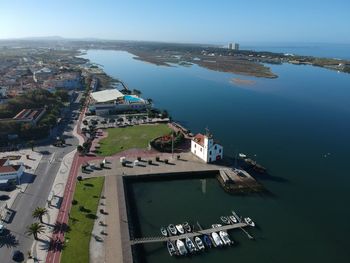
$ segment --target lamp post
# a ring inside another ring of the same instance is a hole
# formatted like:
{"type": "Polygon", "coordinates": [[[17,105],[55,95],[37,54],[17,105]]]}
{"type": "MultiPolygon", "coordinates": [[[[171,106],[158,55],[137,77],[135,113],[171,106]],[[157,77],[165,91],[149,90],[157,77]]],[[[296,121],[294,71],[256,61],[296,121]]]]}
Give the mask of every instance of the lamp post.
{"type": "Polygon", "coordinates": [[[174,159],[174,133],[172,130],[172,159],[174,159]]]}

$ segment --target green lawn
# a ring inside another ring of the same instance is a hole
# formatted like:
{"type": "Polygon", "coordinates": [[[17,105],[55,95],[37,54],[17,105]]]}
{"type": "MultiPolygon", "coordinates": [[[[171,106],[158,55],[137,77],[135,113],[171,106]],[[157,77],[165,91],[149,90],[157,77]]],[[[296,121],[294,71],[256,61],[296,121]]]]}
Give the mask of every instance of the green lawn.
{"type": "Polygon", "coordinates": [[[104,177],[97,177],[78,182],[75,190],[74,199],[79,202],[71,207],[69,223],[70,231],[65,236],[66,241],[66,246],[63,251],[61,261],[63,263],[84,263],[89,262],[89,245],[94,222],[94,217],[96,214],[100,196],[103,187],[104,177]],[[84,206],[84,211],[80,211],[80,206],[84,206]]]}
{"type": "Polygon", "coordinates": [[[147,148],[149,142],[153,139],[166,134],[169,134],[171,130],[166,124],[158,124],[154,125],[139,125],[130,127],[122,128],[114,128],[108,129],[108,137],[101,140],[100,143],[101,148],[99,154],[103,156],[109,156],[122,151],[133,148],[147,148]]]}

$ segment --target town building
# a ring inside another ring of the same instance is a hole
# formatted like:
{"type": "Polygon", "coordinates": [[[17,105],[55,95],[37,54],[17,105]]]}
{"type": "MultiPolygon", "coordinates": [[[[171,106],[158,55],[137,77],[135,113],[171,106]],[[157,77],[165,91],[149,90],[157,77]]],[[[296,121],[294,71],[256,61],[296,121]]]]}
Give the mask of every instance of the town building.
{"type": "Polygon", "coordinates": [[[228,45],[228,49],[233,50],[239,50],[239,43],[229,43],[228,45]]]}
{"type": "Polygon", "coordinates": [[[223,158],[223,146],[214,141],[212,134],[210,134],[208,130],[205,135],[199,133],[193,137],[192,141],[191,142],[191,152],[196,156],[205,162],[208,163],[215,161],[220,160],[223,158]]]}
{"type": "Polygon", "coordinates": [[[31,123],[32,125],[36,125],[37,123],[42,117],[46,111],[45,108],[41,108],[39,109],[24,109],[21,111],[15,116],[12,119],[17,122],[31,123]]]}
{"type": "Polygon", "coordinates": [[[49,68],[45,67],[41,69],[34,72],[33,74],[33,78],[34,82],[41,82],[47,79],[55,74],[55,71],[49,68]]]}
{"type": "Polygon", "coordinates": [[[8,181],[14,181],[18,183],[20,183],[20,179],[23,174],[24,170],[24,165],[22,164],[15,164],[17,165],[10,164],[9,160],[5,158],[6,159],[0,159],[0,184],[6,184],[10,182],[8,181]]]}
{"type": "Polygon", "coordinates": [[[119,112],[128,111],[141,111],[146,109],[150,106],[149,102],[135,95],[126,95],[122,93],[116,89],[109,89],[101,91],[91,93],[90,98],[89,112],[94,113],[97,115],[101,115],[112,114],[119,112]]]}

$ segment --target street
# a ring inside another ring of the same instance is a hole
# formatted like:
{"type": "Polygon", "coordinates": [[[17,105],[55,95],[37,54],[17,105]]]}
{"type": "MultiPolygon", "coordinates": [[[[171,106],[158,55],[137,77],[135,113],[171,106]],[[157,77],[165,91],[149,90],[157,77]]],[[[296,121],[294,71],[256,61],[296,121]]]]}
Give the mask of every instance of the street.
{"type": "MultiPolygon", "coordinates": [[[[9,235],[0,239],[0,249],[1,263],[12,262],[12,252],[19,249],[24,255],[25,258],[30,250],[34,240],[32,236],[27,236],[26,233],[28,225],[35,221],[32,216],[33,210],[37,207],[45,207],[49,195],[54,181],[64,156],[75,149],[78,145],[78,141],[72,134],[73,129],[76,124],[76,121],[69,121],[73,118],[68,118],[66,122],[60,124],[56,131],[58,135],[62,134],[66,142],[66,146],[62,147],[55,147],[50,144],[35,147],[35,151],[42,153],[43,157],[35,173],[36,177],[33,183],[29,184],[24,193],[19,193],[11,208],[15,213],[12,223],[5,224],[6,228],[10,231],[9,235]]],[[[71,116],[73,110],[77,110],[79,106],[78,96],[68,112],[69,117],[71,116]]]]}

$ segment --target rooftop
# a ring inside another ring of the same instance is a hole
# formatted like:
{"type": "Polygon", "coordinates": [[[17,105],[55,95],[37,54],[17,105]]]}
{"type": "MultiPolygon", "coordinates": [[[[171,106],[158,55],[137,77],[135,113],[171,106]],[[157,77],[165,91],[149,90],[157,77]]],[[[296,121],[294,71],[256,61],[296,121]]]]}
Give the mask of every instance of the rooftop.
{"type": "Polygon", "coordinates": [[[193,141],[194,141],[199,144],[199,145],[204,146],[204,138],[205,136],[203,134],[199,133],[198,134],[194,136],[193,141]]]}
{"type": "Polygon", "coordinates": [[[123,94],[119,91],[116,89],[108,89],[106,90],[100,91],[91,93],[91,97],[97,102],[101,103],[103,102],[107,102],[116,100],[119,98],[124,97],[124,94],[123,94]]]}
{"type": "Polygon", "coordinates": [[[21,167],[21,165],[10,165],[8,166],[0,166],[0,173],[10,173],[18,171],[21,167]]]}

